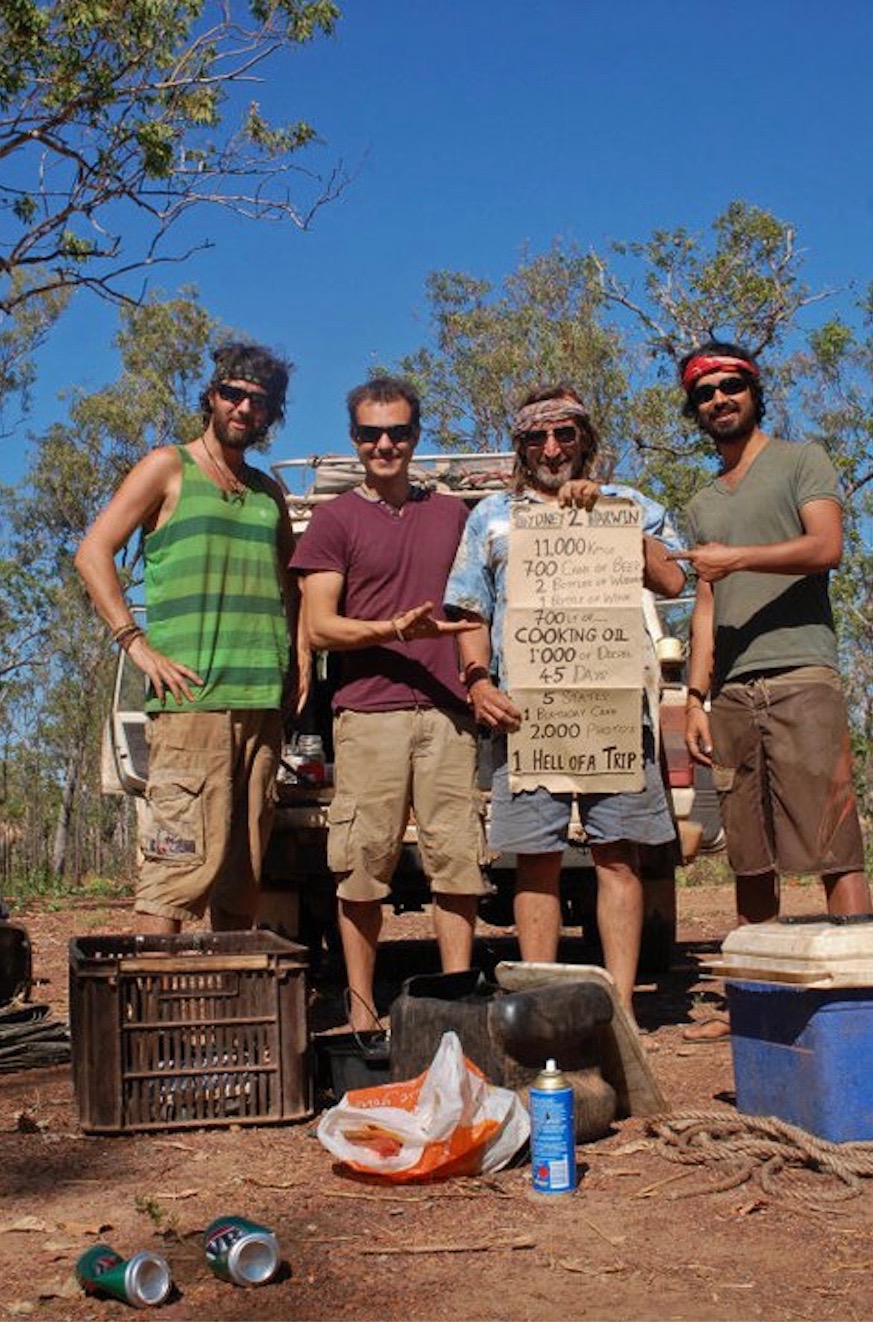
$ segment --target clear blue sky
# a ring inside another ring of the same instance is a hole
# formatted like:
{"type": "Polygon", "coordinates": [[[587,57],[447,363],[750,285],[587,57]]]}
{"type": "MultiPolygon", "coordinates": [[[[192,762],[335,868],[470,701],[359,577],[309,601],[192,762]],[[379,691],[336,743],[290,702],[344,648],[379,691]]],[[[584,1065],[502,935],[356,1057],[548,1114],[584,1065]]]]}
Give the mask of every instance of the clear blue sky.
{"type": "MultiPolygon", "coordinates": [[[[209,311],[222,321],[286,352],[296,364],[286,425],[272,446],[273,459],[345,447],[344,395],[376,361],[392,361],[424,340],[424,280],[433,268],[459,269],[499,282],[527,251],[544,251],[556,236],[603,249],[611,239],[645,239],[656,226],[704,229],[729,202],[740,197],[794,223],[807,256],[805,275],[813,286],[865,285],[873,276],[873,97],[869,75],[873,14],[869,0],[833,0],[828,6],[802,6],[794,0],[740,0],[720,11],[683,0],[403,0],[348,0],[336,36],[300,52],[284,66],[284,75],[256,92],[265,110],[279,118],[305,117],[316,125],[327,144],[309,162],[325,171],[337,156],[359,172],[344,197],[321,213],[311,234],[240,222],[200,212],[197,234],[215,240],[212,251],[158,276],[164,289],[193,283],[209,311]]],[[[34,412],[12,437],[0,440],[0,481],[16,481],[22,472],[27,436],[65,415],[57,392],[74,385],[93,390],[113,379],[115,312],[80,294],[42,353],[34,412]]]]}

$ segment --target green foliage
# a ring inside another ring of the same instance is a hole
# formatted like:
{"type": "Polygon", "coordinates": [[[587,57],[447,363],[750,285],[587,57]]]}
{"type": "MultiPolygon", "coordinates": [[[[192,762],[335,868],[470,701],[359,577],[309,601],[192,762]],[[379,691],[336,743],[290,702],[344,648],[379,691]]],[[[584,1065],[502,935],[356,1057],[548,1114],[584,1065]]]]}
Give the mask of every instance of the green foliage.
{"type": "MultiPolygon", "coordinates": [[[[3,888],[3,897],[15,913],[25,915],[28,907],[35,906],[52,909],[65,909],[73,901],[89,898],[120,900],[129,897],[131,890],[129,883],[113,878],[87,876],[81,880],[77,877],[60,876],[48,867],[41,870],[11,869],[3,888]]],[[[86,925],[80,916],[78,923],[81,928],[86,925]]]]}
{"type": "Polygon", "coordinates": [[[142,1195],[135,1198],[134,1203],[136,1211],[150,1222],[155,1232],[166,1238],[178,1238],[178,1214],[165,1207],[157,1198],[150,1195],[142,1195]]]}
{"type": "Polygon", "coordinates": [[[402,359],[398,368],[417,382],[424,394],[427,427],[439,444],[452,448],[501,449],[506,445],[510,420],[524,391],[543,381],[573,380],[582,390],[604,440],[604,467],[614,466],[613,439],[621,435],[627,389],[617,333],[602,320],[603,299],[590,260],[573,246],[557,243],[545,254],[524,260],[499,289],[459,272],[434,272],[427,281],[433,343],[402,359]]]}
{"type": "Polygon", "coordinates": [[[273,126],[261,114],[258,103],[254,102],[249,106],[244,128],[244,134],[249,141],[271,155],[280,155],[287,152],[295,151],[307,145],[316,138],[316,130],[306,122],[301,121],[289,126],[273,126]]]}
{"type": "Polygon", "coordinates": [[[755,354],[780,346],[802,308],[827,294],[813,294],[800,278],[800,260],[793,226],[746,202],[734,201],[712,223],[710,237],[690,234],[686,229],[658,230],[644,243],[614,243],[611,250],[617,258],[632,258],[632,269],[642,268],[642,285],[609,267],[605,259],[597,258],[607,298],[631,311],[638,320],[650,351],[675,363],[682,354],[704,339],[718,338],[745,343],[755,354]]]}
{"type": "MultiPolygon", "coordinates": [[[[25,296],[6,317],[0,313],[0,409],[16,394],[24,408],[29,404],[29,393],[35,377],[32,354],[41,346],[68,301],[69,291],[63,290],[32,297],[25,296]]],[[[18,272],[11,277],[10,286],[15,292],[32,290],[40,274],[18,272]]]]}
{"type": "Polygon", "coordinates": [[[304,43],[333,32],[341,11],[327,0],[259,0],[231,5],[209,0],[0,0],[0,156],[5,185],[0,197],[0,237],[5,258],[0,273],[0,313],[9,314],[28,301],[82,284],[114,300],[126,298],[124,277],[134,268],[174,259],[163,251],[164,238],[183,214],[198,205],[221,206],[256,219],[286,220],[305,228],[319,207],[340,192],[345,180],[337,170],[324,181],[313,172],[296,170],[297,154],[315,141],[315,131],[304,121],[289,127],[272,125],[257,108],[241,104],[241,86],[304,43]],[[297,201],[291,199],[287,177],[294,170],[297,187],[310,193],[297,201]]]}
{"type": "Polygon", "coordinates": [[[721,886],[734,886],[734,876],[724,851],[712,854],[700,854],[692,863],[676,869],[676,881],[679,888],[709,888],[721,886]]]}

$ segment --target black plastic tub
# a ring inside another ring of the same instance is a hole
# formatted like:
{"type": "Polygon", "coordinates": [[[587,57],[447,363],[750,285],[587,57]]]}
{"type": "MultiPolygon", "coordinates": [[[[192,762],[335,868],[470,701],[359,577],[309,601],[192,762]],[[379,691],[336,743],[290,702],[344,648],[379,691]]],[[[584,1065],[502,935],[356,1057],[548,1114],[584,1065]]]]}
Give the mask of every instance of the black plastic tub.
{"type": "Polygon", "coordinates": [[[382,1085],[390,1081],[390,1061],[385,1032],[381,1030],[319,1035],[313,1038],[319,1091],[326,1093],[331,1092],[337,1102],[348,1091],[382,1085]]]}

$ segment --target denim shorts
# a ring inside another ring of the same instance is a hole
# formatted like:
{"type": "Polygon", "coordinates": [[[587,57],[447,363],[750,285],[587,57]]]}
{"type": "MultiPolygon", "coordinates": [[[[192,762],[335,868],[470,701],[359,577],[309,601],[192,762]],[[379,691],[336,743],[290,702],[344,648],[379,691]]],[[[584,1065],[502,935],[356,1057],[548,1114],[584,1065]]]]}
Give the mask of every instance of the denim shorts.
{"type": "MultiPolygon", "coordinates": [[[[566,846],[573,799],[573,794],[555,794],[543,788],[513,793],[508,788],[507,749],[505,736],[496,736],[494,743],[494,767],[490,845],[494,851],[530,854],[561,852],[566,846]]],[[[675,839],[675,828],[660,768],[655,756],[654,734],[650,726],[643,725],[645,788],[640,791],[576,795],[581,823],[590,844],[605,844],[623,840],[650,845],[665,844],[675,839]]]]}

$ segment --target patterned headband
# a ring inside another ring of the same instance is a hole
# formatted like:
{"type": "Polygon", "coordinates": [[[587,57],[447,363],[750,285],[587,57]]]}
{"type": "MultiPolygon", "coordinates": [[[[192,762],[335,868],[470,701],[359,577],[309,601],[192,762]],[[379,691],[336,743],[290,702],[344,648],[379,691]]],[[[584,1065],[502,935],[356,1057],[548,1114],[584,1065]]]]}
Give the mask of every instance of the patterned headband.
{"type": "Polygon", "coordinates": [[[584,406],[571,398],[563,397],[556,399],[550,399],[524,406],[518,410],[512,425],[512,437],[515,442],[527,432],[549,424],[553,425],[566,420],[588,420],[588,413],[584,406]]]}

